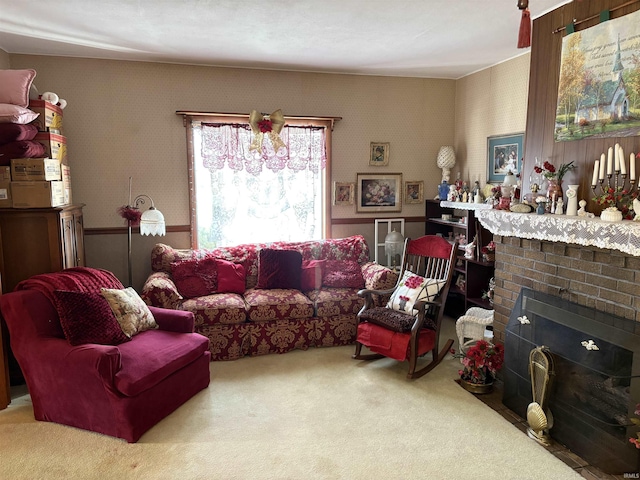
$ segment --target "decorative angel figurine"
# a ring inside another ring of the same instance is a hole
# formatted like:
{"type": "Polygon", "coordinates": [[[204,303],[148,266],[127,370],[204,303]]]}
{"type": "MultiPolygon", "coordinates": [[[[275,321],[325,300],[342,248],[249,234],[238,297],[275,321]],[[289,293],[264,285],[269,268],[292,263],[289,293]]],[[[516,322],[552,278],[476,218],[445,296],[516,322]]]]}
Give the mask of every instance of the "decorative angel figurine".
{"type": "Polygon", "coordinates": [[[637,198],[633,200],[633,209],[635,213],[635,215],[633,219],[635,221],[640,221],[640,200],[638,200],[637,198]]]}

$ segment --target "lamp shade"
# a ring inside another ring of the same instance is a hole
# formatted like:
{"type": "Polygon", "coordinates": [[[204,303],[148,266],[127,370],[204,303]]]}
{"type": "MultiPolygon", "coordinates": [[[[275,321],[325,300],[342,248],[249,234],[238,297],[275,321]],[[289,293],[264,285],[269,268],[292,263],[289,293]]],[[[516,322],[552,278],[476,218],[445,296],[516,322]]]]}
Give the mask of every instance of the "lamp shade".
{"type": "Polygon", "coordinates": [[[160,211],[153,207],[151,207],[142,214],[139,227],[141,235],[154,235],[164,236],[166,233],[164,216],[160,211]]]}
{"type": "Polygon", "coordinates": [[[453,146],[441,146],[437,158],[437,166],[440,168],[448,168],[450,169],[454,167],[456,162],[455,153],[453,146]]]}
{"type": "Polygon", "coordinates": [[[394,256],[402,253],[403,246],[404,242],[404,238],[402,234],[394,230],[388,233],[385,238],[385,253],[388,255],[394,256]]]}

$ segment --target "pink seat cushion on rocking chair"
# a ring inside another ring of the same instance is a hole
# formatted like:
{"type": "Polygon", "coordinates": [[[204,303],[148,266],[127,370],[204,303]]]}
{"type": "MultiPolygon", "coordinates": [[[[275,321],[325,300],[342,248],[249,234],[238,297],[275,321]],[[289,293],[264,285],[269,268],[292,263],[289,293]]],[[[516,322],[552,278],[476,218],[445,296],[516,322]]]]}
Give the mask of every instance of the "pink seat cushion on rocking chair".
{"type": "MultiPolygon", "coordinates": [[[[375,324],[365,322],[359,324],[357,328],[357,336],[356,340],[374,352],[399,361],[405,361],[408,357],[409,342],[411,334],[407,333],[396,332],[375,324]]],[[[430,329],[422,329],[419,335],[418,346],[418,356],[424,355],[434,349],[435,343],[435,331],[430,329]]]]}

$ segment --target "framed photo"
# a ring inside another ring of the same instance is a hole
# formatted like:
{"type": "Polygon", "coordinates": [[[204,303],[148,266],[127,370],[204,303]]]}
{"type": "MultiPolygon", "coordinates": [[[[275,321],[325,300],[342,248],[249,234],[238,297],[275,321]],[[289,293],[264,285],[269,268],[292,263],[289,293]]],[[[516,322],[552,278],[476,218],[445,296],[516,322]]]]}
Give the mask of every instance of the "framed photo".
{"type": "Polygon", "coordinates": [[[404,196],[406,204],[419,204],[423,203],[424,199],[424,181],[406,181],[404,184],[404,196]]]}
{"type": "Polygon", "coordinates": [[[379,174],[359,173],[357,176],[357,196],[356,211],[361,213],[372,212],[400,212],[402,208],[402,173],[397,173],[379,174]]]}
{"type": "Polygon", "coordinates": [[[502,183],[507,172],[511,171],[515,175],[520,174],[522,167],[524,133],[517,133],[515,134],[488,137],[488,150],[487,157],[488,173],[487,177],[488,183],[502,183]]]}
{"type": "Polygon", "coordinates": [[[369,166],[387,166],[389,163],[389,157],[390,143],[381,143],[371,142],[369,166]]]}
{"type": "Polygon", "coordinates": [[[355,196],[355,185],[353,182],[349,183],[339,182],[334,182],[333,195],[333,205],[353,205],[355,196]]]}

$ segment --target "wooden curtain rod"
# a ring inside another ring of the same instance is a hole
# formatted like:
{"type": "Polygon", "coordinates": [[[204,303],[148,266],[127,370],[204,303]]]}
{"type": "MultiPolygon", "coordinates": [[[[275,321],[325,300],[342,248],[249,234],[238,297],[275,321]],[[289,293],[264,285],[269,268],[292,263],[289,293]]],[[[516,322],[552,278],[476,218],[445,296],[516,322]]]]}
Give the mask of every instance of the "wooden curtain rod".
{"type": "MultiPolygon", "coordinates": [[[[578,21],[574,19],[573,24],[575,27],[581,24],[600,17],[600,13],[597,14],[578,21]]],[[[613,8],[609,9],[610,12],[612,12],[625,7],[639,2],[640,0],[632,0],[613,8]]],[[[555,34],[559,33],[566,29],[565,25],[554,30],[552,33],[555,34]]]]}

